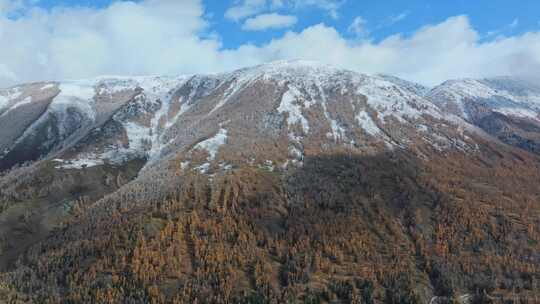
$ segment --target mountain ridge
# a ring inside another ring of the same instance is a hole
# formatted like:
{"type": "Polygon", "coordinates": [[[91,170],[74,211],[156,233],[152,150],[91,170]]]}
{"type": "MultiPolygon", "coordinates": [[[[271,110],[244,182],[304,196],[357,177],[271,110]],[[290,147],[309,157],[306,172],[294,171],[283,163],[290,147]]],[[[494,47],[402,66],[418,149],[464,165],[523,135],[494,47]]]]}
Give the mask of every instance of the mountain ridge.
{"type": "Polygon", "coordinates": [[[0,226],[0,297],[19,302],[188,303],[199,302],[270,303],[299,302],[316,303],[477,303],[490,297],[530,299],[537,295],[540,258],[539,204],[540,158],[533,140],[539,133],[532,118],[515,117],[494,107],[501,102],[467,90],[455,92],[451,82],[431,90],[449,94],[426,94],[426,88],[391,76],[370,76],[308,62],[298,61],[264,65],[221,74],[188,76],[83,80],[52,84],[32,84],[9,103],[10,113],[0,117],[0,131],[11,136],[0,137],[5,151],[0,158],[0,226]],[[452,112],[444,107],[459,100],[468,112],[452,112]]]}
{"type": "MultiPolygon", "coordinates": [[[[171,96],[165,96],[175,88],[180,89],[187,82],[191,88],[193,96],[183,96],[189,100],[182,105],[176,105],[184,108],[176,115],[182,115],[190,105],[189,99],[203,97],[207,93],[227,86],[220,102],[207,114],[210,115],[226,104],[229,97],[233,95],[251,82],[262,80],[266,81],[277,80],[279,85],[283,86],[288,81],[311,91],[311,98],[318,94],[317,90],[326,85],[325,82],[332,81],[335,85],[339,85],[339,81],[360,82],[368,82],[365,86],[368,91],[363,93],[374,96],[371,100],[383,102],[371,105],[383,115],[385,110],[389,107],[395,107],[390,112],[395,113],[405,109],[407,115],[416,115],[418,111],[403,104],[396,106],[390,98],[384,99],[385,90],[391,92],[393,82],[388,82],[383,78],[377,78],[311,62],[299,61],[283,61],[250,68],[246,68],[229,73],[206,75],[182,76],[168,78],[156,77],[148,77],[112,79],[101,77],[89,80],[73,81],[58,85],[59,96],[52,97],[51,105],[61,109],[48,108],[48,112],[65,113],[66,109],[60,106],[65,105],[74,109],[83,118],[79,120],[91,120],[86,123],[88,129],[95,129],[108,119],[113,113],[140,93],[152,102],[157,103],[160,112],[154,115],[164,115],[169,109],[171,96]],[[120,99],[116,107],[108,111],[103,111],[106,118],[93,117],[100,114],[99,107],[111,106],[106,102],[112,98],[120,99]],[[72,104],[61,102],[71,100],[72,104]],[[94,99],[98,99],[98,105],[94,99]]],[[[429,110],[432,115],[438,115],[435,108],[422,99],[420,107],[429,110]]],[[[294,118],[291,113],[298,110],[293,107],[280,109],[291,114],[291,119],[299,121],[303,119],[298,112],[294,118]]],[[[403,92],[416,93],[407,87],[401,88],[396,85],[392,88],[397,89],[395,94],[404,96],[403,92]]],[[[364,115],[358,119],[365,122],[374,131],[369,115],[364,115]]],[[[336,137],[339,130],[336,121],[332,120],[332,136],[336,137]]],[[[158,133],[158,120],[163,117],[154,117],[152,132],[158,133]]],[[[47,83],[42,86],[51,90],[54,83],[47,83]]],[[[17,109],[20,101],[10,105],[10,109],[17,109]]],[[[173,120],[167,123],[170,127],[178,117],[168,117],[173,120]]],[[[79,128],[83,128],[84,121],[78,121],[79,128]]],[[[412,95],[407,98],[421,99],[412,95]]],[[[157,137],[152,141],[156,146],[157,137]]],[[[160,148],[154,147],[154,152],[160,148]]],[[[129,133],[130,129],[125,129],[129,133]]]]}

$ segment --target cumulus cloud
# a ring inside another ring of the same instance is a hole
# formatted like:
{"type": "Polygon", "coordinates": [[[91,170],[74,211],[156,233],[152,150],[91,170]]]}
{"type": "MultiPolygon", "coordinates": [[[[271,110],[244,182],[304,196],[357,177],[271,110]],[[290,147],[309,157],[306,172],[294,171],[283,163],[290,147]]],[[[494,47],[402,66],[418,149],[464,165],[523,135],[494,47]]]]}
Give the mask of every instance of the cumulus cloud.
{"type": "Polygon", "coordinates": [[[249,31],[260,31],[270,29],[274,29],[285,28],[290,27],[297,23],[297,17],[290,15],[283,15],[275,13],[269,14],[262,14],[255,17],[247,19],[243,24],[242,29],[249,31]]]}
{"type": "Polygon", "coordinates": [[[37,8],[31,8],[18,18],[8,18],[4,15],[0,15],[0,63],[3,67],[0,76],[0,86],[18,82],[48,79],[89,77],[101,74],[136,74],[209,72],[220,67],[219,51],[221,44],[219,40],[208,34],[208,25],[202,16],[204,11],[200,0],[170,1],[147,0],[140,2],[115,2],[105,9],[75,8],[56,8],[48,11],[37,8]]]}
{"type": "Polygon", "coordinates": [[[364,40],[358,43],[346,39],[334,28],[321,24],[307,28],[300,32],[289,32],[281,38],[259,47],[245,46],[226,54],[231,58],[240,54],[240,58],[257,58],[261,61],[266,61],[285,58],[300,58],[316,60],[341,67],[367,73],[387,73],[430,85],[434,85],[449,79],[456,78],[472,77],[476,78],[505,75],[538,74],[540,71],[533,71],[540,61],[540,33],[536,32],[482,43],[479,33],[473,29],[467,17],[458,16],[450,18],[439,24],[425,26],[410,36],[406,37],[399,35],[391,36],[377,43],[364,40]],[[515,67],[518,62],[520,68],[515,67]]]}
{"type": "MultiPolygon", "coordinates": [[[[262,45],[246,44],[230,49],[224,49],[219,36],[213,32],[205,17],[204,8],[200,0],[167,1],[161,0],[146,0],[138,2],[116,2],[103,9],[77,8],[58,8],[47,11],[32,7],[17,18],[7,18],[5,13],[0,16],[0,87],[30,81],[93,77],[99,75],[184,74],[218,72],[280,59],[310,59],[365,73],[387,73],[431,85],[453,78],[510,75],[521,76],[540,75],[540,31],[486,40],[472,27],[466,16],[452,17],[438,24],[427,25],[406,36],[397,34],[376,42],[369,39],[349,39],[333,27],[323,24],[314,25],[299,31],[290,31],[262,45]]],[[[279,0],[271,5],[284,5],[279,0]]]]}

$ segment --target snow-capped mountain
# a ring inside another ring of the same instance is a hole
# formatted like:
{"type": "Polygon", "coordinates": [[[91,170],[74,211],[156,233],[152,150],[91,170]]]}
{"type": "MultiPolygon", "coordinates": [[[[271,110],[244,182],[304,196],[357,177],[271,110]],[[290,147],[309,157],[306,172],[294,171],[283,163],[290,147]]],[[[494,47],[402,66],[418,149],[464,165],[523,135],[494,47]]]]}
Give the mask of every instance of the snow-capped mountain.
{"type": "Polygon", "coordinates": [[[539,146],[540,116],[540,85],[531,82],[523,79],[506,77],[477,80],[469,79],[448,81],[430,91],[426,96],[443,111],[457,115],[481,128],[488,133],[507,143],[536,153],[540,152],[539,146]]]}
{"type": "MultiPolygon", "coordinates": [[[[367,150],[405,147],[418,140],[428,141],[438,148],[457,145],[468,149],[465,137],[447,135],[445,130],[455,129],[451,125],[459,124],[462,133],[465,123],[445,120],[444,115],[436,106],[423,96],[427,88],[390,76],[369,76],[306,61],[282,61],[222,74],[172,77],[101,77],[96,79],[34,84],[11,88],[1,92],[0,125],[4,125],[1,145],[3,170],[17,163],[44,158],[55,159],[58,168],[70,169],[106,164],[118,164],[130,159],[143,158],[152,163],[163,158],[191,154],[190,148],[212,147],[208,152],[214,159],[218,145],[212,142],[217,135],[219,143],[233,142],[238,151],[248,151],[260,138],[287,141],[285,151],[280,151],[282,165],[291,162],[301,162],[306,150],[339,145],[367,150]],[[443,122],[435,128],[433,120],[443,122]]],[[[256,152],[248,158],[257,158],[256,152]]]]}
{"type": "MultiPolygon", "coordinates": [[[[111,77],[102,77],[96,79],[45,83],[39,83],[11,88],[0,93],[3,97],[0,109],[0,124],[3,128],[0,144],[3,160],[1,167],[5,169],[15,163],[34,160],[44,157],[53,152],[58,152],[84,139],[104,125],[117,120],[125,132],[138,132],[131,127],[127,113],[135,110],[133,106],[147,107],[144,111],[152,112],[161,107],[161,101],[166,93],[182,78],[150,77],[129,78],[111,77]],[[147,104],[140,100],[143,96],[147,104]]],[[[137,149],[133,143],[130,151],[126,149],[125,153],[133,152],[137,149]]]]}
{"type": "Polygon", "coordinates": [[[15,301],[27,298],[29,303],[54,301],[128,303],[168,302],[191,303],[204,299],[214,302],[248,303],[259,301],[258,295],[268,294],[276,302],[364,302],[400,302],[392,294],[415,295],[405,302],[444,303],[485,298],[491,280],[512,297],[519,288],[527,299],[537,289],[534,280],[539,264],[539,202],[540,157],[527,151],[540,152],[539,88],[518,79],[464,80],[449,81],[432,89],[388,75],[371,76],[306,61],[281,61],[221,74],[168,77],[102,77],[91,79],[27,84],[0,91],[0,297],[15,301]]]}
{"type": "Polygon", "coordinates": [[[470,79],[448,81],[430,91],[427,95],[434,103],[439,105],[443,109],[470,120],[475,120],[481,118],[485,113],[484,109],[510,116],[522,118],[529,118],[535,120],[539,120],[540,102],[540,86],[536,85],[525,80],[507,77],[494,78],[478,80],[470,79]]]}

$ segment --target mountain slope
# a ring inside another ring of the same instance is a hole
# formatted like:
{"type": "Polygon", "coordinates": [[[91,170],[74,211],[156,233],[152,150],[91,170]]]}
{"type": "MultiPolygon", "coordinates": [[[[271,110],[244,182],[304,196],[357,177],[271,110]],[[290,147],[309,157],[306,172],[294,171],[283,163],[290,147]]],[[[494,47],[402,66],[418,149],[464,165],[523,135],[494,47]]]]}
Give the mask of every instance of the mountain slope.
{"type": "MultiPolygon", "coordinates": [[[[54,156],[67,168],[101,164],[105,162],[116,163],[135,157],[147,158],[153,161],[211,135],[219,130],[218,124],[233,124],[236,129],[247,114],[252,119],[277,123],[272,126],[258,126],[260,132],[277,132],[279,120],[286,115],[290,140],[301,146],[303,138],[357,145],[376,142],[399,146],[411,141],[416,132],[402,133],[392,126],[396,123],[411,125],[421,129],[425,128],[423,114],[438,120],[442,118],[441,112],[432,104],[417,94],[420,89],[396,78],[362,75],[309,62],[279,62],[226,74],[175,78],[101,79],[42,85],[50,92],[46,99],[50,102],[45,109],[37,102],[32,102],[32,91],[26,92],[30,99],[25,108],[14,106],[10,111],[27,114],[39,107],[39,114],[32,116],[33,124],[26,123],[19,128],[11,128],[3,146],[2,164],[5,170],[16,163],[54,156]]],[[[432,137],[430,131],[422,135],[435,143],[442,137],[432,137]]],[[[12,115],[5,115],[0,121],[10,125],[12,115]]],[[[17,99],[13,99],[7,104],[17,104],[17,99]]],[[[25,88],[14,88],[19,91],[25,88]]]]}
{"type": "MultiPolygon", "coordinates": [[[[502,143],[473,126],[482,112],[446,112],[457,99],[443,99],[465,93],[447,92],[448,83],[426,95],[426,88],[391,76],[369,76],[305,61],[278,62],[222,74],[179,77],[104,78],[71,82],[47,84],[53,91],[41,109],[30,100],[34,121],[13,134],[0,161],[6,169],[23,159],[14,158],[18,140],[36,139],[29,152],[41,146],[39,161],[5,171],[0,180],[0,217],[2,277],[0,296],[20,302],[184,303],[279,303],[299,301],[310,303],[414,303],[486,300],[490,297],[516,295],[524,299],[538,295],[540,212],[538,187],[540,159],[535,155],[502,143]],[[50,137],[41,137],[39,130],[55,130],[50,137]],[[66,104],[58,113],[58,104],[66,104]]],[[[11,108],[26,94],[23,87],[10,90],[7,106],[11,108]]],[[[468,109],[469,98],[462,97],[454,108],[468,109]]]]}
{"type": "Polygon", "coordinates": [[[457,115],[476,125],[488,133],[508,144],[516,146],[535,153],[540,153],[540,138],[539,134],[540,128],[540,87],[536,84],[526,80],[506,77],[500,77],[491,79],[477,80],[456,80],[446,82],[432,90],[427,96],[443,110],[457,115]]]}

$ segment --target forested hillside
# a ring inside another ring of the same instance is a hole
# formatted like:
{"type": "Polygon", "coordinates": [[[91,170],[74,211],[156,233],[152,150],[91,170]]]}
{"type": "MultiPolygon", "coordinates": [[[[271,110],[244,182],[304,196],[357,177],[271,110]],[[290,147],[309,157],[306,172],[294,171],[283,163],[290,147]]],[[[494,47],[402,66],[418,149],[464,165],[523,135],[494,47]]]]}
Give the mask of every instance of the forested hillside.
{"type": "MultiPolygon", "coordinates": [[[[72,108],[48,108],[42,115],[49,120],[76,112],[77,132],[48,132],[55,142],[35,141],[47,153],[4,170],[0,179],[0,298],[8,303],[465,303],[536,303],[540,302],[540,157],[536,151],[504,139],[462,113],[450,113],[436,94],[425,95],[427,88],[388,76],[371,76],[300,62],[282,62],[218,75],[125,81],[120,89],[117,81],[98,82],[87,113],[82,113],[86,101],[64,90],[62,99],[79,102],[72,108]]],[[[534,121],[534,116],[518,118],[491,108],[483,118],[502,115],[508,119],[534,121]]],[[[46,130],[39,120],[21,138],[36,138],[34,130],[46,130]]],[[[523,129],[504,130],[513,134],[536,131],[524,125],[523,129]]],[[[15,139],[14,150],[22,147],[15,139]]]]}

